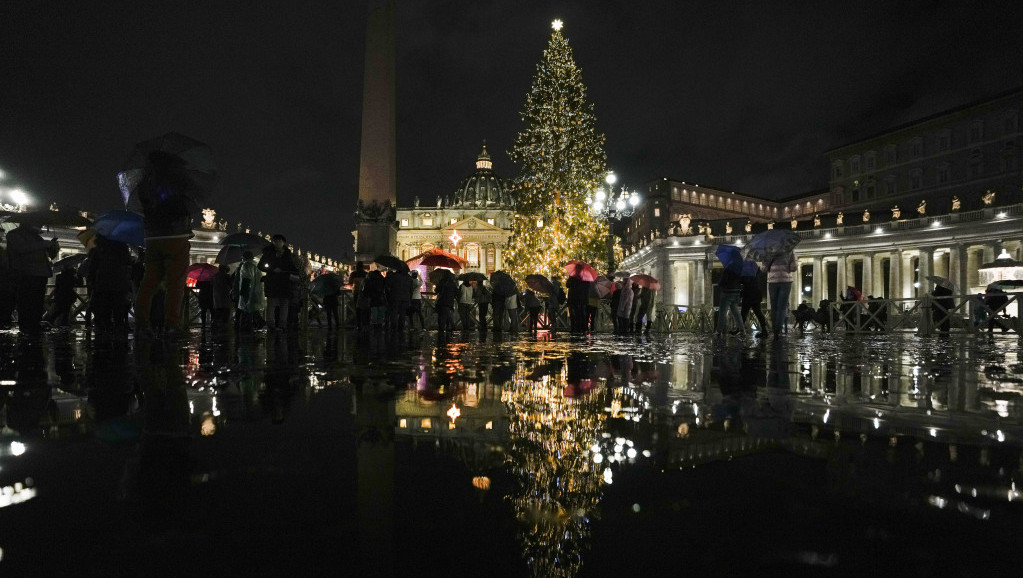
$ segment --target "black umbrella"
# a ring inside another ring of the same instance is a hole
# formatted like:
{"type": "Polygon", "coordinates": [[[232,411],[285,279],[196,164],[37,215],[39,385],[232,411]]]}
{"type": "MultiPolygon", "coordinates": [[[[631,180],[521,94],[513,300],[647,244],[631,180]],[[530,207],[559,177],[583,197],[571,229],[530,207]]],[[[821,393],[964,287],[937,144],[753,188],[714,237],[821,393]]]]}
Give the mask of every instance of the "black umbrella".
{"type": "Polygon", "coordinates": [[[3,212],[0,217],[4,221],[15,223],[32,225],[40,227],[86,227],[92,224],[90,220],[73,211],[61,211],[38,210],[22,212],[3,212]]]}
{"type": "Polygon", "coordinates": [[[490,277],[490,281],[493,288],[493,293],[495,297],[501,298],[505,298],[518,293],[517,286],[509,274],[502,270],[499,270],[492,273],[490,277]]]}
{"type": "Polygon", "coordinates": [[[397,257],[392,255],[379,255],[374,261],[374,263],[395,271],[409,273],[409,267],[404,261],[397,257]]]}
{"type": "Polygon", "coordinates": [[[465,282],[474,282],[481,283],[487,280],[486,275],[478,272],[470,272],[459,275],[458,280],[465,282]]]}
{"type": "Polygon", "coordinates": [[[89,256],[85,253],[78,253],[63,258],[53,263],[53,267],[54,271],[58,271],[67,268],[77,269],[89,256]]]}
{"type": "Polygon", "coordinates": [[[436,286],[440,284],[444,278],[453,276],[452,272],[448,269],[438,268],[433,270],[428,273],[428,279],[430,283],[436,286]]]}
{"type": "Polygon", "coordinates": [[[259,252],[265,247],[269,246],[271,243],[264,238],[254,234],[242,232],[238,232],[226,236],[218,243],[224,246],[233,246],[242,247],[259,252]]]}
{"type": "Polygon", "coordinates": [[[243,254],[246,248],[232,245],[230,246],[225,246],[219,251],[215,261],[218,264],[230,265],[242,262],[243,260],[243,254]]]}
{"type": "Polygon", "coordinates": [[[540,274],[532,274],[526,276],[525,281],[530,288],[539,293],[550,296],[555,294],[556,291],[554,286],[550,280],[545,276],[540,274]]]}
{"type": "Polygon", "coordinates": [[[218,179],[218,173],[208,145],[179,133],[173,132],[136,144],[130,154],[126,170],[117,175],[123,198],[126,204],[133,199],[143,204],[165,201],[169,193],[181,194],[194,202],[203,201],[208,198],[218,179]],[[161,173],[162,184],[172,186],[144,186],[157,173],[161,173]]]}
{"type": "Polygon", "coordinates": [[[342,281],[340,277],[332,272],[328,272],[317,277],[310,283],[310,292],[314,294],[322,296],[331,295],[335,295],[339,293],[342,286],[342,281]]]}

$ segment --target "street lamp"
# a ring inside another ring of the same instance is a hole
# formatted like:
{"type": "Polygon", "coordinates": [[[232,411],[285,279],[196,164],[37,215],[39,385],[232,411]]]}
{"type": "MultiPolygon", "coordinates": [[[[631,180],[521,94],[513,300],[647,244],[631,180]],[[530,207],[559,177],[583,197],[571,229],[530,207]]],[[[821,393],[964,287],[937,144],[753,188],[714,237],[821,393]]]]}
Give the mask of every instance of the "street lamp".
{"type": "Polygon", "coordinates": [[[617,181],[617,177],[613,171],[609,171],[605,178],[606,188],[600,186],[593,192],[592,196],[588,194],[585,200],[593,215],[608,222],[609,230],[607,245],[609,270],[613,271],[615,267],[614,258],[614,226],[623,219],[632,215],[636,207],[640,202],[640,195],[621,188],[616,196],[614,186],[617,181]]]}

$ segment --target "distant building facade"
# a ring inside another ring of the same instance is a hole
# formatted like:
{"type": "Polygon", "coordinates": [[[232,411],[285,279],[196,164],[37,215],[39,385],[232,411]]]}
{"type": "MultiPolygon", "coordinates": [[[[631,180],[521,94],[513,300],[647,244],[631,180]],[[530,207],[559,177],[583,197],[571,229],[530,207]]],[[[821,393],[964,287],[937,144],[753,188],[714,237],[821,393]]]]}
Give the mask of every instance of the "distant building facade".
{"type": "Polygon", "coordinates": [[[438,196],[434,205],[420,205],[418,197],[413,207],[399,207],[396,212],[398,229],[394,254],[405,261],[431,248],[440,248],[463,257],[468,263],[466,270],[487,273],[504,268],[504,249],[507,245],[518,196],[508,182],[493,171],[491,158],[484,144],[476,160],[474,172],[462,180],[453,193],[443,196],[438,196]]]}

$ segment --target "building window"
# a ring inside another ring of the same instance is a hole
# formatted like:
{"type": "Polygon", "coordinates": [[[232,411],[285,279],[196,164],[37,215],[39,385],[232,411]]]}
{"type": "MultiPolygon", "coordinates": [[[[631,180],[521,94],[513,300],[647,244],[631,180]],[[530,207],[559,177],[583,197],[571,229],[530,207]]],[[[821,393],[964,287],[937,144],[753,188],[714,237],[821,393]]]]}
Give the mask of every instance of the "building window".
{"type": "Polygon", "coordinates": [[[948,184],[951,180],[951,167],[949,163],[942,163],[938,168],[937,175],[939,184],[948,184]]]}
{"type": "Polygon", "coordinates": [[[982,174],[983,156],[980,149],[974,149],[970,158],[970,162],[969,173],[971,177],[977,177],[982,174]]]}
{"type": "Polygon", "coordinates": [[[672,192],[672,198],[677,201],[680,200],[680,195],[679,191],[677,187],[673,187],[672,192]]]}
{"type": "Polygon", "coordinates": [[[1001,171],[1008,171],[1015,170],[1016,164],[1015,143],[1010,141],[1005,144],[1002,150],[1001,165],[1001,171]]]}
{"type": "Polygon", "coordinates": [[[884,150],[884,162],[887,167],[894,164],[898,161],[897,156],[897,145],[887,145],[884,150]]]}
{"type": "Polygon", "coordinates": [[[897,193],[897,178],[893,175],[889,175],[885,181],[885,194],[890,196],[897,193]]]}
{"type": "Polygon", "coordinates": [[[427,218],[423,218],[422,221],[422,225],[425,227],[432,227],[433,225],[433,220],[432,216],[427,218]]]}
{"type": "Polygon", "coordinates": [[[946,152],[950,150],[951,146],[951,132],[947,129],[942,131],[938,134],[937,141],[937,148],[939,152],[946,152]]]}
{"type": "Polygon", "coordinates": [[[465,252],[466,250],[466,257],[470,266],[474,267],[478,267],[479,263],[480,247],[477,243],[471,243],[466,245],[465,252]]]}
{"type": "Polygon", "coordinates": [[[922,157],[923,153],[923,143],[922,138],[917,137],[912,140],[910,144],[911,151],[911,155],[914,159],[922,157]]]}
{"type": "Polygon", "coordinates": [[[833,178],[837,179],[843,177],[842,161],[836,161],[833,165],[833,178]]]}
{"type": "Polygon", "coordinates": [[[860,173],[860,156],[853,156],[850,161],[850,174],[856,174],[860,173]]]}
{"type": "Polygon", "coordinates": [[[875,152],[871,151],[865,154],[865,161],[866,171],[870,172],[876,170],[876,157],[875,152]]]}
{"type": "Polygon", "coordinates": [[[866,195],[868,199],[872,199],[875,197],[876,189],[876,183],[874,177],[868,177],[865,188],[866,190],[866,195]]]}
{"type": "Polygon", "coordinates": [[[454,224],[457,222],[457,218],[455,217],[451,217],[449,220],[449,224],[454,224]]]}
{"type": "Polygon", "coordinates": [[[495,221],[496,222],[494,218],[487,218],[487,223],[491,225],[495,225],[495,221]]]}
{"type": "Polygon", "coordinates": [[[660,209],[658,208],[654,208],[654,217],[660,217],[660,209]]]}
{"type": "Polygon", "coordinates": [[[404,227],[408,227],[409,225],[409,219],[405,218],[401,219],[401,226],[404,227]]]}
{"type": "Polygon", "coordinates": [[[970,144],[979,143],[983,138],[983,120],[975,120],[971,125],[969,135],[969,140],[970,144]]]}
{"type": "Polygon", "coordinates": [[[919,169],[914,169],[910,175],[910,190],[916,190],[922,188],[922,171],[919,169]]]}

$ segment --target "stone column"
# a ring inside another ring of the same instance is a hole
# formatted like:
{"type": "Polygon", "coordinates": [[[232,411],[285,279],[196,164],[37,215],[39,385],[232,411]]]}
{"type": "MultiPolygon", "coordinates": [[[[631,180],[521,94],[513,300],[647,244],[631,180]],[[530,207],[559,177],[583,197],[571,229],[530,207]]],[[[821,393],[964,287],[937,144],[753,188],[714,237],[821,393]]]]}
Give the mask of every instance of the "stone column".
{"type": "Polygon", "coordinates": [[[921,248],[919,252],[919,270],[918,281],[920,284],[920,290],[918,294],[921,295],[928,292],[927,281],[927,277],[933,274],[933,269],[934,257],[933,248],[921,248]]]}
{"type": "Polygon", "coordinates": [[[837,260],[837,291],[838,295],[836,297],[845,295],[845,291],[848,285],[847,278],[847,261],[845,255],[840,255],[837,260]]]}
{"type": "Polygon", "coordinates": [[[950,255],[949,262],[950,266],[949,277],[951,281],[956,284],[959,293],[966,294],[968,291],[966,276],[966,252],[961,244],[957,243],[950,248],[950,255]]]}
{"type": "Polygon", "coordinates": [[[692,263],[695,268],[694,280],[693,305],[701,305],[705,304],[705,279],[706,275],[705,266],[706,259],[697,259],[692,263]]]}
{"type": "Polygon", "coordinates": [[[813,276],[812,289],[811,293],[812,305],[816,307],[819,302],[823,299],[823,292],[824,282],[823,275],[822,258],[818,256],[812,258],[813,276]]]}
{"type": "Polygon", "coordinates": [[[903,255],[901,250],[896,250],[890,254],[889,298],[894,299],[903,299],[902,272],[903,255]]]}
{"type": "Polygon", "coordinates": [[[669,260],[666,248],[662,247],[658,257],[658,278],[662,283],[662,288],[660,292],[661,302],[667,305],[673,304],[674,292],[674,279],[672,262],[669,260]]]}
{"type": "Polygon", "coordinates": [[[865,254],[862,258],[863,281],[861,290],[865,296],[874,294],[873,279],[873,261],[872,254],[865,254]]]}

